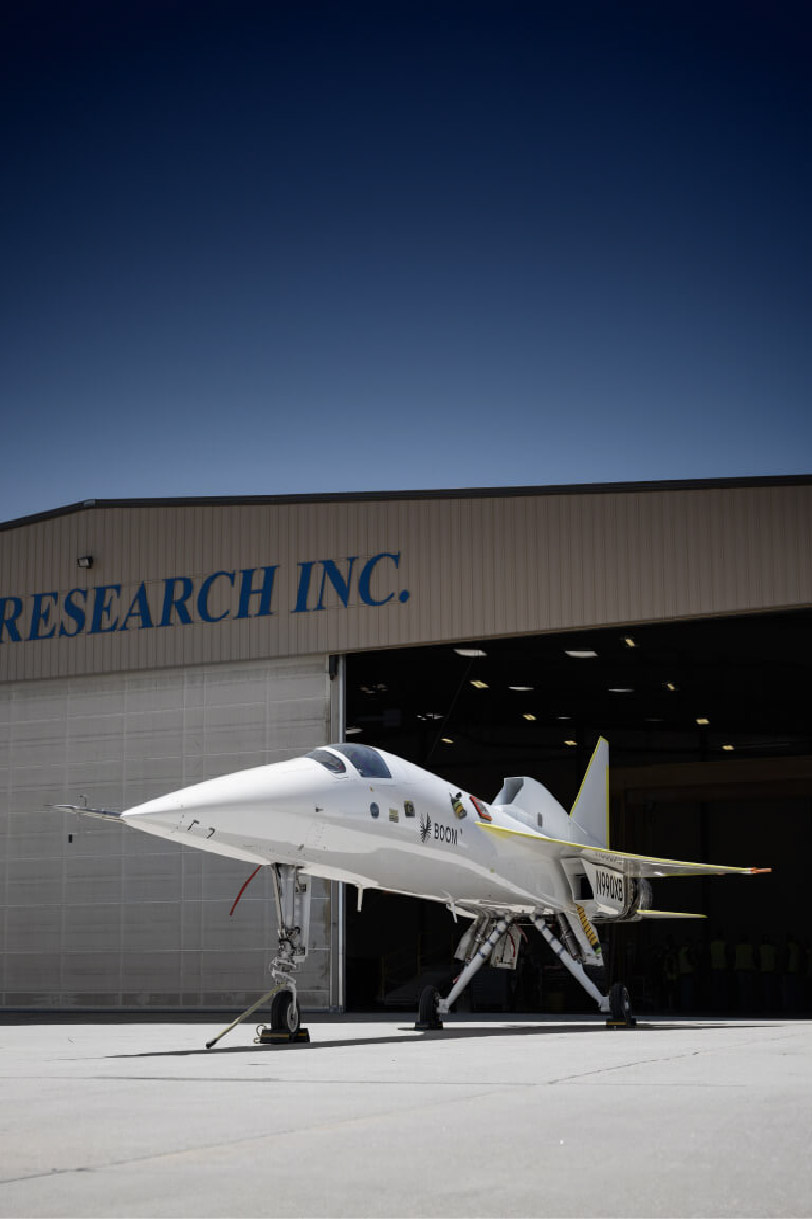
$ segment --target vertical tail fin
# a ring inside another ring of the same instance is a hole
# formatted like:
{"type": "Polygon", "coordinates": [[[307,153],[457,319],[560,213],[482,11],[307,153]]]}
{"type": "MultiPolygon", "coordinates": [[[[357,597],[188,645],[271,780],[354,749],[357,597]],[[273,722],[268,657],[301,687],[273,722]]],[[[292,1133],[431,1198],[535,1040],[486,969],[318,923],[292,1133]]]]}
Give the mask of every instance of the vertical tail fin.
{"type": "Polygon", "coordinates": [[[586,771],[579,791],[570,813],[572,819],[585,834],[592,845],[609,846],[609,744],[604,738],[600,737],[586,771]]]}

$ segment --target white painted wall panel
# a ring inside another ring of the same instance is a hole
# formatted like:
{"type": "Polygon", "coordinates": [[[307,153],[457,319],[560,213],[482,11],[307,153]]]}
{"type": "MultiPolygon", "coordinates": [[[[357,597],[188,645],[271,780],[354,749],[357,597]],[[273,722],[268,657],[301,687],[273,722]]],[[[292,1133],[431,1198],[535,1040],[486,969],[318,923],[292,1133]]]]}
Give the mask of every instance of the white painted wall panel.
{"type": "MultiPolygon", "coordinates": [[[[233,918],[228,918],[231,905],[251,866],[207,855],[118,827],[55,813],[50,806],[86,795],[89,803],[118,809],[200,779],[305,752],[328,739],[330,690],[325,656],[296,661],[273,660],[146,674],[118,674],[0,685],[0,1001],[5,1007],[78,1006],[223,1006],[240,1009],[269,988],[267,967],[276,938],[270,878],[262,871],[247,890],[233,918]]],[[[326,1009],[338,999],[330,993],[330,886],[315,882],[312,917],[314,948],[302,976],[303,1004],[326,1009]]]]}

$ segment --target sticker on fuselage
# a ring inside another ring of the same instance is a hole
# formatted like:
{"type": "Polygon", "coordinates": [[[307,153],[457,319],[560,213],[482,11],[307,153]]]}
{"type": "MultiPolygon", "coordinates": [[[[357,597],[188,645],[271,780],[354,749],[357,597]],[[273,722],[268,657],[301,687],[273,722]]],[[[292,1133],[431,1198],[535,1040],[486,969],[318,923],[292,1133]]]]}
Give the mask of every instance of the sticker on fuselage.
{"type": "Polygon", "coordinates": [[[490,813],[485,806],[483,802],[473,795],[469,795],[469,799],[480,819],[491,823],[493,819],[490,813]]]}
{"type": "Polygon", "coordinates": [[[456,817],[459,819],[465,818],[467,814],[462,801],[462,792],[458,791],[455,795],[450,793],[450,798],[453,811],[456,817]]]}

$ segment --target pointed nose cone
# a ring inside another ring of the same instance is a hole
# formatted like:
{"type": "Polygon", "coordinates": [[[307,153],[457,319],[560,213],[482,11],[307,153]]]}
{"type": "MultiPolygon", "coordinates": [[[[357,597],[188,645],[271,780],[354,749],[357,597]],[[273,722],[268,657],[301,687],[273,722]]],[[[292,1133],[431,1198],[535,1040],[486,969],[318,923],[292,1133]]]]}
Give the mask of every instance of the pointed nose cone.
{"type": "Polygon", "coordinates": [[[193,827],[191,832],[215,827],[218,832],[256,833],[276,837],[284,822],[287,834],[296,835],[295,825],[313,815],[331,778],[316,762],[307,758],[298,758],[215,778],[158,797],[127,810],[121,818],[136,828],[165,837],[184,836],[193,827]]]}
{"type": "Polygon", "coordinates": [[[187,792],[194,789],[183,789],[154,799],[121,813],[121,819],[141,829],[148,829],[150,825],[170,829],[176,828],[183,814],[185,805],[184,798],[187,792]]]}

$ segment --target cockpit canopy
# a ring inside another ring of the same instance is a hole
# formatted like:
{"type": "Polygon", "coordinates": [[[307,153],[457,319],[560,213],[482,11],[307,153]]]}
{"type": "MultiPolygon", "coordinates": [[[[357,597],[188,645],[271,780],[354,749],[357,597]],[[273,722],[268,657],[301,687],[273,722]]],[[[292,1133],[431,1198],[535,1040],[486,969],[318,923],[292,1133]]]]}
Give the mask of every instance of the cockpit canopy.
{"type": "Polygon", "coordinates": [[[391,779],[392,775],[382,755],[376,750],[368,745],[357,743],[332,744],[326,748],[319,748],[305,755],[318,762],[328,770],[336,774],[346,773],[347,768],[342,758],[350,762],[354,770],[363,778],[391,779]]]}

